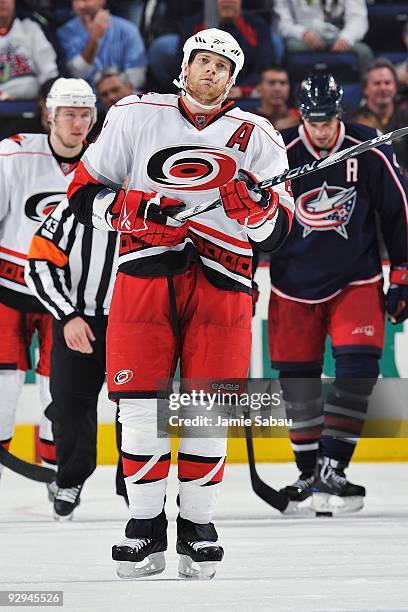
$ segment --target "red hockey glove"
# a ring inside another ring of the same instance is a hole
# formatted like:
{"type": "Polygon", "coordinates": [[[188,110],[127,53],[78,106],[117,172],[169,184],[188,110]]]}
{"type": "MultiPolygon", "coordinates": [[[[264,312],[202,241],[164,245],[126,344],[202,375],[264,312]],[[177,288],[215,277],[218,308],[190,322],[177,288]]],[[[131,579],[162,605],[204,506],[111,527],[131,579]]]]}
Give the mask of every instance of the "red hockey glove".
{"type": "Polygon", "coordinates": [[[238,221],[241,225],[256,226],[275,215],[279,205],[279,195],[270,188],[257,192],[253,190],[258,181],[256,177],[251,173],[241,169],[238,173],[238,178],[232,180],[220,188],[220,198],[222,202],[226,213],[229,217],[238,221]]]}
{"type": "Polygon", "coordinates": [[[390,286],[386,296],[386,307],[391,323],[395,324],[403,322],[404,320],[408,318],[408,264],[404,264],[397,266],[391,266],[390,277],[390,286]]]}
{"type": "Polygon", "coordinates": [[[182,242],[186,236],[189,224],[180,222],[168,216],[184,209],[185,205],[179,200],[168,198],[155,193],[146,193],[142,191],[130,190],[126,192],[121,190],[113,203],[110,211],[112,228],[117,231],[125,233],[130,233],[144,242],[152,246],[174,246],[182,242]]]}

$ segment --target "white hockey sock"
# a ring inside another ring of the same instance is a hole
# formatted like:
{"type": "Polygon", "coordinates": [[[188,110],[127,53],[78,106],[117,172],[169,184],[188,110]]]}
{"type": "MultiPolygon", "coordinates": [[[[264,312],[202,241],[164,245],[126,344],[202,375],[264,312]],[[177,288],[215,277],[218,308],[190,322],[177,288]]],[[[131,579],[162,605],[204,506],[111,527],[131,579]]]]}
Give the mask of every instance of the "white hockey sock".
{"type": "MultiPolygon", "coordinates": [[[[25,379],[25,372],[20,370],[0,370],[0,395],[1,399],[0,418],[0,442],[9,440],[13,437],[15,426],[17,404],[25,379]]],[[[3,468],[0,463],[0,474],[3,468]]]]}
{"type": "Polygon", "coordinates": [[[157,437],[157,403],[155,399],[137,400],[120,400],[119,404],[119,420],[122,424],[122,453],[123,468],[129,501],[129,509],[131,518],[142,519],[154,518],[160,514],[164,505],[170,461],[170,441],[168,437],[157,437]]]}
{"type": "Polygon", "coordinates": [[[216,506],[221,487],[225,462],[227,439],[223,438],[183,438],[180,443],[178,456],[179,476],[180,510],[180,516],[195,523],[206,524],[211,522],[216,506]]]}
{"type": "Polygon", "coordinates": [[[14,432],[17,404],[25,379],[25,372],[20,370],[0,370],[0,395],[1,399],[0,420],[0,441],[11,439],[14,432]]]}
{"type": "Polygon", "coordinates": [[[55,447],[53,438],[52,427],[52,423],[45,414],[45,411],[52,401],[50,390],[50,381],[49,377],[37,374],[37,378],[39,386],[39,390],[40,400],[43,411],[40,423],[39,431],[40,445],[40,453],[43,465],[52,468],[56,465],[55,447]]]}

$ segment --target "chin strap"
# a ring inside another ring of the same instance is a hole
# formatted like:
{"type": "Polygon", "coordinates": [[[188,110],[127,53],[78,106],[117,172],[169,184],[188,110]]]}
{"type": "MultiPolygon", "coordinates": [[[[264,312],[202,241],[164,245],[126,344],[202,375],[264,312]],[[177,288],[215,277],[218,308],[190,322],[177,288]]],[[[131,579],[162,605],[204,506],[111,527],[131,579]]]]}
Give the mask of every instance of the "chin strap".
{"type": "Polygon", "coordinates": [[[195,105],[204,110],[212,110],[219,107],[223,100],[222,100],[218,103],[214,105],[205,105],[199,102],[191,96],[188,92],[184,91],[183,94],[186,98],[188,100],[195,105]]]}
{"type": "Polygon", "coordinates": [[[186,87],[185,83],[184,78],[182,79],[180,74],[179,79],[174,79],[173,83],[182,93],[189,101],[199,107],[205,110],[211,110],[216,108],[225,101],[228,96],[230,90],[234,83],[228,85],[219,103],[215,105],[205,105],[199,102],[195,99],[186,91],[186,87]]]}

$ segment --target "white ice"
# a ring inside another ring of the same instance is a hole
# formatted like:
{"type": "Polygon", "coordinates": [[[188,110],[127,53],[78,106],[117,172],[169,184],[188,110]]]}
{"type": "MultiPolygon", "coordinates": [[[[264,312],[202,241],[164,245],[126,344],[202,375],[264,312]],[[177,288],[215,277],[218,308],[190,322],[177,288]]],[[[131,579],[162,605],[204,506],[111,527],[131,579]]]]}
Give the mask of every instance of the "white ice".
{"type": "MultiPolygon", "coordinates": [[[[71,523],[58,524],[51,517],[51,506],[47,500],[45,485],[29,481],[5,469],[0,485],[0,590],[63,590],[64,608],[37,607],[32,610],[62,609],[66,612],[131,612],[282,611],[377,611],[408,610],[408,468],[406,464],[389,463],[385,464],[353,464],[349,471],[350,480],[367,487],[366,507],[360,513],[336,518],[286,518],[268,506],[251,491],[247,465],[227,465],[224,485],[215,521],[226,556],[212,582],[187,582],[177,579],[177,556],[175,552],[176,474],[172,472],[168,493],[169,541],[166,571],[159,576],[137,581],[122,581],[116,577],[115,566],[110,557],[111,546],[122,539],[127,512],[124,502],[114,494],[114,468],[101,466],[87,483],[82,494],[82,501],[71,523]]],[[[264,464],[259,471],[265,479],[277,486],[289,483],[297,474],[292,464],[264,464]]]]}

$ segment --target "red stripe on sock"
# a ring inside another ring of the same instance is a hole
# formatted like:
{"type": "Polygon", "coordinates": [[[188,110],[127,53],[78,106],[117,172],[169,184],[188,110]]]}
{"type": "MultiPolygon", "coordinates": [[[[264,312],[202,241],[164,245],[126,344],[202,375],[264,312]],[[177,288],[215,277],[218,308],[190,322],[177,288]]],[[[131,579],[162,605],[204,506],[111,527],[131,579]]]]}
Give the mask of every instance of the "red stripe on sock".
{"type": "Polygon", "coordinates": [[[40,456],[43,461],[50,462],[56,462],[56,451],[54,443],[48,441],[44,441],[40,439],[39,444],[40,456]]]}
{"type": "MultiPolygon", "coordinates": [[[[213,463],[206,463],[196,462],[182,459],[178,459],[178,478],[181,480],[193,480],[205,477],[217,464],[217,462],[213,463]]],[[[222,473],[221,475],[221,481],[222,479],[222,473]]],[[[222,468],[223,471],[224,464],[222,468]]]]}
{"type": "MultiPolygon", "coordinates": [[[[150,469],[140,480],[142,481],[155,480],[159,480],[167,477],[169,472],[170,464],[170,459],[159,461],[154,465],[150,469]]],[[[147,461],[136,461],[126,458],[122,456],[123,473],[125,477],[131,476],[135,475],[138,471],[146,465],[147,461]]]]}
{"type": "Polygon", "coordinates": [[[315,428],[304,431],[298,430],[290,432],[290,439],[292,442],[315,441],[320,439],[323,429],[323,425],[315,428]]]}
{"type": "Polygon", "coordinates": [[[325,426],[335,427],[333,428],[339,429],[346,433],[350,432],[359,435],[361,432],[364,425],[364,422],[356,420],[342,416],[331,416],[327,414],[325,416],[325,426]]]}

